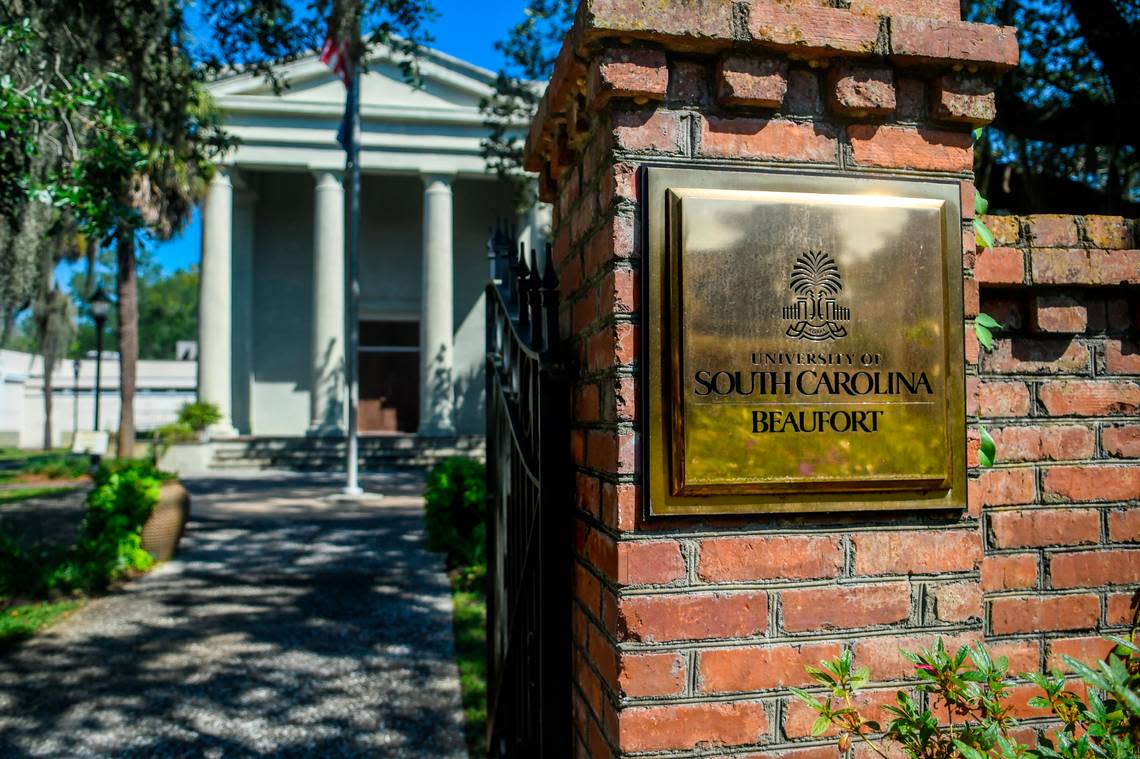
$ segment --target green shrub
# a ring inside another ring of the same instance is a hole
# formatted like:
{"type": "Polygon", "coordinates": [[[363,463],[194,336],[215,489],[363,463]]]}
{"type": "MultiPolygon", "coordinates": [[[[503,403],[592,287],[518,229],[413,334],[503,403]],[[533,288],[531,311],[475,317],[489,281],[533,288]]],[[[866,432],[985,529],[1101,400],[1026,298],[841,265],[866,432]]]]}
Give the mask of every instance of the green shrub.
{"type": "Polygon", "coordinates": [[[206,402],[185,403],[179,410],[178,423],[185,425],[195,433],[203,431],[211,425],[221,421],[222,417],[219,407],[215,404],[206,402]]]}
{"type": "Polygon", "coordinates": [[[30,460],[28,464],[21,468],[21,473],[26,474],[43,476],[52,479],[77,479],[85,475],[90,467],[90,461],[87,456],[71,455],[49,455],[30,460]]]}
{"type": "Polygon", "coordinates": [[[1140,755],[1140,647],[1131,639],[1110,637],[1115,649],[1095,669],[1064,655],[1064,664],[1082,679],[1086,688],[1070,688],[1073,682],[1060,675],[1044,676],[1034,672],[1023,675],[1041,688],[1041,695],[1029,699],[1028,706],[1048,711],[1060,725],[1030,747],[1019,742],[1018,722],[1012,717],[1013,703],[1007,658],[993,658],[982,643],[950,653],[939,638],[931,650],[900,653],[914,664],[924,702],[902,689],[896,693],[896,704],[884,709],[894,719],[885,727],[861,715],[855,698],[871,677],[867,667],[855,669],[850,650],[835,659],[821,662],[821,668],[807,667],[808,674],[823,691],[819,697],[799,688],[790,689],[818,715],[811,731],[817,737],[834,728],[838,732],[839,750],[846,751],[857,740],[879,757],[902,755],[927,759],[1095,759],[1130,759],[1140,755]],[[1088,689],[1085,699],[1073,691],[1088,689]]]}
{"type": "Polygon", "coordinates": [[[103,463],[94,476],[95,486],[87,497],[88,508],[81,526],[78,544],[70,547],[38,546],[24,548],[9,537],[0,535],[0,597],[37,598],[74,591],[100,591],[132,571],[145,571],[153,565],[153,558],[141,548],[141,530],[158,500],[161,482],[173,476],[156,469],[152,463],[144,460],[110,460],[103,463]]]}
{"type": "Polygon", "coordinates": [[[193,442],[196,438],[197,434],[193,428],[187,423],[181,421],[177,421],[161,426],[156,429],[154,433],[161,445],[169,445],[175,443],[193,442]]]}
{"type": "Polygon", "coordinates": [[[455,457],[444,460],[436,465],[430,473],[425,491],[426,511],[425,520],[429,548],[447,553],[449,566],[466,566],[485,563],[486,494],[484,465],[474,459],[455,457]]]}

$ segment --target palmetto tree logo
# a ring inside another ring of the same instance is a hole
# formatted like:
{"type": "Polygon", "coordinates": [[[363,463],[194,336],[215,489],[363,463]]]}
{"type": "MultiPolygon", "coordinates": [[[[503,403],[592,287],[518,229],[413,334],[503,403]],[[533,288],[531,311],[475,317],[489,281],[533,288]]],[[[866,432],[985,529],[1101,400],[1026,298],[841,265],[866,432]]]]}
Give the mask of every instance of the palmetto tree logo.
{"type": "Polygon", "coordinates": [[[850,320],[850,309],[838,304],[836,297],[843,289],[841,273],[838,264],[826,252],[809,250],[803,253],[793,266],[789,287],[796,295],[795,304],[783,308],[783,317],[792,322],[786,333],[789,337],[814,341],[823,341],[845,337],[848,331],[836,322],[850,320]]]}

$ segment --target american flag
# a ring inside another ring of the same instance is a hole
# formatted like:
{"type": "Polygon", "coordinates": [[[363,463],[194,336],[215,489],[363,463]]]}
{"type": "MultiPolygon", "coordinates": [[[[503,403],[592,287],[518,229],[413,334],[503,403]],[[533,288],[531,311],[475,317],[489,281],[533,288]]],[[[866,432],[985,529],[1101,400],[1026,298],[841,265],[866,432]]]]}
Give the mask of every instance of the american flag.
{"type": "Polygon", "coordinates": [[[320,56],[320,60],[331,68],[343,82],[346,88],[350,86],[352,75],[347,40],[343,39],[338,42],[334,41],[330,33],[323,45],[320,56]]]}
{"type": "MultiPolygon", "coordinates": [[[[330,33],[323,45],[320,56],[321,62],[329,66],[341,80],[346,88],[351,88],[352,78],[352,68],[350,58],[348,54],[348,39],[343,39],[338,42],[334,42],[330,29],[330,33]]],[[[337,141],[347,153],[350,149],[349,141],[351,136],[352,117],[349,102],[352,98],[346,98],[346,109],[337,133],[337,141]]]]}

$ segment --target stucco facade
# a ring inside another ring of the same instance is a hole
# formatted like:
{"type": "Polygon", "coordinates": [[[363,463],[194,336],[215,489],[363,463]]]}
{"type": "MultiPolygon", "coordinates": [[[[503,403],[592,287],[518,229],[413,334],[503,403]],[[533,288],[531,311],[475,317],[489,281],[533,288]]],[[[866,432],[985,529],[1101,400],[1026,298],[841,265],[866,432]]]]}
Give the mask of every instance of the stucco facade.
{"type": "MultiPolygon", "coordinates": [[[[241,144],[225,157],[204,201],[199,393],[203,399],[217,403],[228,416],[216,433],[262,436],[343,435],[345,336],[343,151],[335,139],[344,108],[345,88],[325,66],[312,56],[281,68],[290,86],[278,95],[261,77],[241,73],[211,83],[211,92],[224,112],[226,128],[241,144]]],[[[393,57],[379,49],[362,80],[362,200],[360,236],[361,424],[362,433],[462,434],[483,432],[483,287],[487,278],[486,242],[489,225],[502,216],[537,231],[541,224],[535,213],[517,215],[509,186],[488,172],[479,147],[488,132],[478,103],[491,92],[494,74],[431,50],[421,60],[422,88],[407,85],[393,57]]]]}

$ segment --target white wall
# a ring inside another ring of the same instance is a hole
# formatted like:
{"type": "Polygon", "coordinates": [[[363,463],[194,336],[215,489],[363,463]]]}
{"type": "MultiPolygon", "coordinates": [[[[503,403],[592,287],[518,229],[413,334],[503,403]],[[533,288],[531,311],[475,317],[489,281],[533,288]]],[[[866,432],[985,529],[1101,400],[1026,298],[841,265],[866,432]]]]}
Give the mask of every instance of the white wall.
{"type": "MultiPolygon", "coordinates": [[[[43,448],[44,415],[42,359],[36,355],[12,351],[0,351],[0,443],[27,448],[43,448]]],[[[196,399],[196,361],[141,360],[138,365],[138,381],[135,403],[136,429],[145,432],[175,420],[181,405],[196,399]]],[[[77,417],[79,429],[91,429],[93,424],[95,360],[87,359],[81,361],[77,394],[72,360],[61,361],[53,373],[53,447],[68,445],[74,431],[77,417]]],[[[109,432],[117,430],[119,410],[119,365],[115,354],[105,354],[102,363],[100,395],[100,428],[109,432]]]]}

